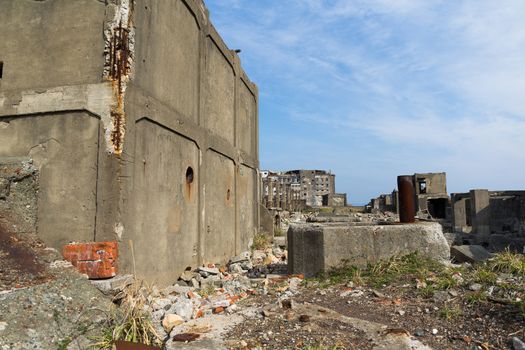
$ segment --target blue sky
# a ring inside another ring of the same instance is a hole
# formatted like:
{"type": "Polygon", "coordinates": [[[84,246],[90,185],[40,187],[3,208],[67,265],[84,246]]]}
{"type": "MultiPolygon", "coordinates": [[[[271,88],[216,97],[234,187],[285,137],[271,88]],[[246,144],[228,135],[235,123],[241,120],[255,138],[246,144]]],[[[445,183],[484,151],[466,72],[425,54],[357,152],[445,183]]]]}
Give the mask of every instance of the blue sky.
{"type": "Polygon", "coordinates": [[[395,189],[396,175],[420,172],[447,172],[448,192],[465,192],[472,188],[505,189],[525,189],[525,1],[521,0],[344,0],[263,0],[207,0],[213,24],[231,49],[239,49],[243,67],[253,81],[259,86],[260,144],[261,169],[282,170],[300,168],[331,169],[336,175],[336,191],[348,193],[349,203],[365,204],[370,198],[395,189]]]}

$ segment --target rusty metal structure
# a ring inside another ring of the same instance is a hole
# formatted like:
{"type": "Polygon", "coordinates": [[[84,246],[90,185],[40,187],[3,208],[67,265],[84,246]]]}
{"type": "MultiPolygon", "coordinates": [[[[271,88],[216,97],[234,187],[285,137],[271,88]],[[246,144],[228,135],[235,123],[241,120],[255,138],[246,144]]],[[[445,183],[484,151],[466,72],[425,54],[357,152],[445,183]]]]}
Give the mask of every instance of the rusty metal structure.
{"type": "Polygon", "coordinates": [[[399,214],[401,223],[411,223],[415,222],[415,194],[413,180],[413,176],[409,175],[403,175],[397,177],[398,190],[399,202],[399,214]]]}

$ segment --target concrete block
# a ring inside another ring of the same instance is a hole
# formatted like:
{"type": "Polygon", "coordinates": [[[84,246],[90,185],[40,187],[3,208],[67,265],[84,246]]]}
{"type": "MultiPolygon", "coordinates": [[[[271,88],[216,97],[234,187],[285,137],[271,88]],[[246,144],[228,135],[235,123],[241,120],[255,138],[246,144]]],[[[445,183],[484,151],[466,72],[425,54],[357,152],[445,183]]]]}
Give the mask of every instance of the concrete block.
{"type": "Polygon", "coordinates": [[[109,279],[99,280],[92,280],[91,283],[99,289],[103,293],[107,295],[115,295],[124,290],[125,287],[132,284],[134,279],[130,273],[125,275],[119,275],[109,279]]]}
{"type": "Polygon", "coordinates": [[[286,247],[287,245],[287,237],[285,236],[276,236],[273,238],[273,242],[274,246],[279,247],[286,247]]]}
{"type": "Polygon", "coordinates": [[[472,263],[484,261],[488,259],[492,256],[485,248],[479,245],[463,245],[459,246],[451,246],[451,255],[456,261],[461,263],[466,262],[472,263]]]}
{"type": "Polygon", "coordinates": [[[443,234],[441,225],[437,223],[426,222],[422,223],[399,225],[371,225],[364,226],[348,224],[292,224],[288,232],[288,261],[289,273],[296,274],[303,274],[308,277],[327,271],[345,261],[355,265],[364,265],[396,256],[405,255],[417,251],[423,256],[440,261],[444,261],[450,259],[450,249],[443,234]]]}

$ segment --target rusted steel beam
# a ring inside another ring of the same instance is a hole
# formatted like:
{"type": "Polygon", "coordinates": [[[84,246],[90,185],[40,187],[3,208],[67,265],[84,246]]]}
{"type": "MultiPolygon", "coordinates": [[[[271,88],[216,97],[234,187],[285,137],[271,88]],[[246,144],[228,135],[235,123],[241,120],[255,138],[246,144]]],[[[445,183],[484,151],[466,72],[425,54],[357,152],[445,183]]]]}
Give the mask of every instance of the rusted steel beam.
{"type": "Polygon", "coordinates": [[[407,175],[397,177],[398,188],[399,204],[399,214],[401,223],[413,223],[415,220],[415,193],[413,180],[413,176],[407,175]]]}

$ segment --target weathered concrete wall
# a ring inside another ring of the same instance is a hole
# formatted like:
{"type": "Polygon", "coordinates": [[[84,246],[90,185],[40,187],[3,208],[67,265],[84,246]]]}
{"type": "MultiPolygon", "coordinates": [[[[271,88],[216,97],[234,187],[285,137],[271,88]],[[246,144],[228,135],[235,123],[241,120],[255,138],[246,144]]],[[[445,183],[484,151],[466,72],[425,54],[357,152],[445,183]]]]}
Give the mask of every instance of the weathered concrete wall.
{"type": "Polygon", "coordinates": [[[84,112],[72,112],[55,114],[28,116],[13,118],[0,118],[0,157],[27,157],[32,159],[39,172],[38,213],[38,231],[45,243],[54,247],[59,247],[71,241],[93,240],[95,229],[97,162],[99,132],[99,120],[84,112]]]}
{"type": "Polygon", "coordinates": [[[101,38],[101,31],[105,16],[106,7],[103,2],[90,0],[54,0],[50,1],[8,0],[0,0],[0,25],[2,36],[0,43],[0,61],[4,61],[3,77],[0,81],[0,92],[70,85],[96,83],[102,80],[104,42],[101,38]]]}
{"type": "Polygon", "coordinates": [[[369,262],[375,262],[395,256],[405,255],[416,251],[427,257],[441,261],[450,259],[450,248],[443,234],[441,225],[437,223],[420,223],[416,224],[396,225],[361,225],[339,224],[293,224],[288,231],[288,261],[290,273],[302,273],[309,277],[338,266],[344,261],[354,265],[365,265],[369,262]]]}
{"type": "Polygon", "coordinates": [[[172,282],[186,266],[208,261],[223,261],[247,248],[259,225],[258,197],[258,91],[242,69],[237,54],[228,49],[210,22],[207,10],[201,0],[135,0],[110,1],[78,0],[16,1],[0,0],[0,31],[4,33],[0,46],[0,61],[4,61],[4,75],[0,82],[0,121],[9,122],[0,125],[0,156],[32,157],[41,172],[38,223],[39,233],[49,245],[59,248],[68,240],[119,240],[121,253],[120,269],[127,272],[135,269],[138,275],[162,283],[172,282]],[[193,173],[190,184],[186,173],[190,167],[193,173]]]}

